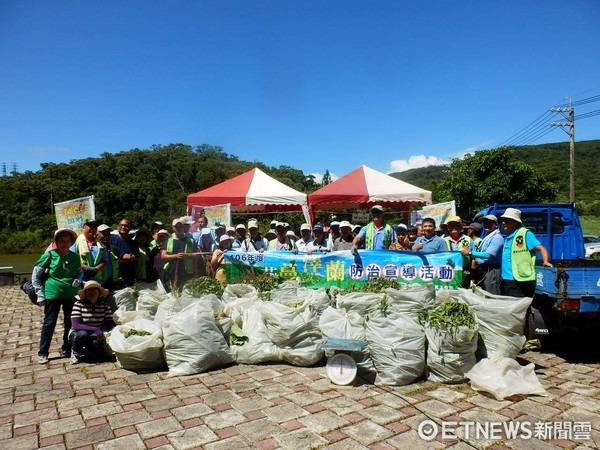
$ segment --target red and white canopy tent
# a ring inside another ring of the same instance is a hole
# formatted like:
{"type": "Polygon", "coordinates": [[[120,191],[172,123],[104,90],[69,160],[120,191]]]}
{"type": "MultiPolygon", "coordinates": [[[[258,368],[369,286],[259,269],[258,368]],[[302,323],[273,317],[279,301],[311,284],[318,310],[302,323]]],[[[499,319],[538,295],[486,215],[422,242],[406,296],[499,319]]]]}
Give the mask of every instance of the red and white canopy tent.
{"type": "Polygon", "coordinates": [[[351,209],[368,208],[376,204],[405,211],[407,211],[410,205],[419,204],[431,204],[432,200],[431,192],[420,188],[375,170],[363,164],[361,167],[330,183],[309,195],[309,206],[313,217],[315,211],[334,208],[339,209],[351,209]]]}
{"type": "Polygon", "coordinates": [[[306,214],[308,210],[307,203],[307,195],[292,188],[271,177],[257,167],[249,171],[211,187],[187,196],[188,211],[193,206],[212,206],[226,204],[230,204],[232,212],[293,211],[302,211],[306,214]]]}

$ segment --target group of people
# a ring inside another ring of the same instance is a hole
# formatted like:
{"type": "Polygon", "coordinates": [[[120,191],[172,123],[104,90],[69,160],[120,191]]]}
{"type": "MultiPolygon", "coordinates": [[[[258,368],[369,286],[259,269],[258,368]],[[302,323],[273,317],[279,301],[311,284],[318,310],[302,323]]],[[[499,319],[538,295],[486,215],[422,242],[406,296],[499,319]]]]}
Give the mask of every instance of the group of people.
{"type": "Polygon", "coordinates": [[[491,293],[518,297],[533,296],[535,289],[535,268],[536,252],[540,254],[544,266],[552,267],[547,249],[541,244],[534,234],[524,226],[521,217],[521,211],[515,208],[507,208],[501,217],[503,229],[499,229],[499,219],[494,215],[487,215],[465,227],[460,217],[454,216],[447,219],[442,227],[437,225],[433,218],[424,218],[419,227],[409,228],[401,224],[394,227],[384,222],[384,212],[382,206],[376,205],[371,209],[372,221],[358,233],[353,242],[353,250],[357,250],[361,244],[367,249],[414,251],[425,252],[458,251],[463,255],[463,287],[468,287],[473,283],[481,285],[483,289],[491,293]]]}
{"type": "Polygon", "coordinates": [[[491,293],[515,296],[532,296],[535,288],[535,254],[539,251],[544,265],[551,266],[547,250],[522,223],[520,210],[508,208],[502,216],[502,231],[498,227],[498,218],[490,214],[465,227],[460,217],[451,217],[438,227],[434,219],[424,218],[417,228],[385,223],[383,206],[376,205],[371,208],[372,221],[362,227],[353,225],[347,221],[332,221],[329,226],[301,224],[299,237],[286,222],[273,221],[268,232],[262,235],[256,218],[231,228],[219,224],[209,228],[207,218],[202,216],[194,223],[184,217],[172,220],[170,232],[161,222],[154,222],[150,229],[140,228],[132,234],[132,222],[127,217],[119,221],[116,229],[91,219],[85,222],[80,235],[67,228],[56,230],[52,243],[35,264],[32,276],[32,282],[45,314],[38,353],[39,363],[47,363],[51,341],[61,308],[65,319],[62,354],[77,363],[85,352],[101,347],[105,331],[114,326],[105,299],[111,291],[140,282],[154,282],[160,278],[167,289],[180,289],[186,281],[201,276],[212,276],[221,283],[226,283],[225,254],[230,251],[253,252],[285,251],[307,253],[349,250],[355,254],[360,249],[429,252],[459,251],[463,258],[463,286],[467,287],[474,281],[491,293]],[[196,231],[189,231],[196,224],[196,231]]]}

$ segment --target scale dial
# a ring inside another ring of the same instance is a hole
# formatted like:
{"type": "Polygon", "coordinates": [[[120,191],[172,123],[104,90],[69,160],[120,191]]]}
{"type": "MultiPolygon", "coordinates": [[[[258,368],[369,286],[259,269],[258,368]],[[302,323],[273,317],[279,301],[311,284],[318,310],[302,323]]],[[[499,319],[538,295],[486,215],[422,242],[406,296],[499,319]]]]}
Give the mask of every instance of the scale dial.
{"type": "Polygon", "coordinates": [[[329,378],[334,384],[341,385],[350,385],[354,380],[357,373],[357,366],[355,360],[350,355],[343,353],[338,353],[329,359],[326,365],[326,372],[329,378]]]}

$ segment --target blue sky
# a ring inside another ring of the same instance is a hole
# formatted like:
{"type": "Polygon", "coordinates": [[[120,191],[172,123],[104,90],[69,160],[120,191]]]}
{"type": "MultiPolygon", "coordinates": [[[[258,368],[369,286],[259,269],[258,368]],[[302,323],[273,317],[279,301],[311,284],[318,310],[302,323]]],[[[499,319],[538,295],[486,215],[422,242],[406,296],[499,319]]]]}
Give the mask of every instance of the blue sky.
{"type": "MultiPolygon", "coordinates": [[[[448,160],[478,149],[495,147],[555,105],[564,103],[566,95],[578,100],[600,95],[600,2],[594,0],[492,1],[283,1],[117,1],[87,2],[3,0],[0,4],[0,159],[10,170],[15,162],[19,171],[38,171],[42,162],[63,162],[136,148],[173,143],[217,145],[244,160],[258,160],[272,166],[289,165],[308,173],[344,175],[364,163],[383,173],[448,160]]],[[[600,115],[576,123],[576,140],[600,139],[600,115]]],[[[534,143],[566,141],[569,137],[557,127],[534,143]]],[[[600,101],[576,108],[576,115],[600,108],[600,101]]]]}

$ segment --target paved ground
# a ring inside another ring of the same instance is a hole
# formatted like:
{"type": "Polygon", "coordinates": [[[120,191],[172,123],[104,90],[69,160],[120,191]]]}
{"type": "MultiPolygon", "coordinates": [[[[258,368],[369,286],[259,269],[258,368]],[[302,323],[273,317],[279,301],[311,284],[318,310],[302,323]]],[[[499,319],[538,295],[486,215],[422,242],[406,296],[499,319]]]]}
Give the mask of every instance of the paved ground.
{"type": "MultiPolygon", "coordinates": [[[[335,388],[326,380],[324,367],[302,368],[279,364],[256,366],[235,365],[196,376],[168,378],[166,371],[139,374],[121,369],[114,363],[70,365],[68,359],[58,359],[58,340],[53,343],[50,363],[41,366],[36,363],[41,310],[29,303],[17,288],[0,288],[0,299],[3,309],[0,326],[0,450],[42,448],[51,449],[159,449],[318,448],[358,449],[413,448],[515,448],[551,449],[556,448],[598,448],[600,440],[600,360],[583,353],[588,360],[566,354],[526,353],[522,358],[536,363],[538,376],[549,393],[548,397],[515,398],[511,401],[497,401],[472,391],[467,384],[448,386],[425,381],[402,387],[378,387],[366,384],[351,388],[335,388]],[[509,439],[492,435],[494,423],[530,424],[534,436],[529,439],[509,439]],[[444,439],[440,432],[432,442],[420,439],[417,429],[425,420],[431,420],[439,429],[457,429],[458,438],[444,439]],[[476,433],[468,425],[454,426],[451,421],[488,425],[487,434],[476,433]],[[553,439],[553,433],[566,439],[553,439]]],[[[599,342],[588,342],[588,348],[597,347],[599,342]]]]}

